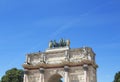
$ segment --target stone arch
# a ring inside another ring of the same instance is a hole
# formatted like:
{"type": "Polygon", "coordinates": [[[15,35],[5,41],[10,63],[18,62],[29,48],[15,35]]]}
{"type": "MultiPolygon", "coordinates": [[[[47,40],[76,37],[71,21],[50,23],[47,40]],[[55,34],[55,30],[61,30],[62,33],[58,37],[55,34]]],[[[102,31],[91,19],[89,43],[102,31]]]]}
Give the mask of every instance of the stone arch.
{"type": "Polygon", "coordinates": [[[24,77],[24,81],[22,82],[58,82],[59,79],[63,78],[63,80],[61,81],[68,82],[97,82],[96,73],[97,70],[96,70],[98,66],[97,65],[95,62],[95,54],[92,50],[92,49],[88,47],[82,48],[72,49],[68,47],[59,47],[61,48],[56,48],[48,49],[44,52],[39,52],[28,54],[26,59],[26,63],[23,64],[24,70],[25,70],[24,77]]]}
{"type": "Polygon", "coordinates": [[[57,74],[54,74],[51,76],[50,77],[48,80],[48,82],[62,82],[60,81],[62,77],[63,78],[59,73],[55,73],[57,74]]]}

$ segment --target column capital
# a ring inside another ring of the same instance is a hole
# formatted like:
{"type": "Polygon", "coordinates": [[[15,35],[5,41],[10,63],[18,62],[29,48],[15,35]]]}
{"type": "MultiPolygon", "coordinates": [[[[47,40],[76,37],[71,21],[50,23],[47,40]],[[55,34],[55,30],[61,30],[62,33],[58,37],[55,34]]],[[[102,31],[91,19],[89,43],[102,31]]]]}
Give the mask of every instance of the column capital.
{"type": "Polygon", "coordinates": [[[88,70],[88,66],[89,65],[85,64],[83,65],[83,69],[87,71],[88,70]]]}
{"type": "Polygon", "coordinates": [[[66,72],[70,71],[69,70],[69,66],[64,66],[65,73],[66,72]]]}
{"type": "Polygon", "coordinates": [[[39,69],[40,73],[44,74],[44,68],[41,68],[39,69]]]}
{"type": "Polygon", "coordinates": [[[24,69],[24,74],[28,74],[28,69],[24,69]]]}

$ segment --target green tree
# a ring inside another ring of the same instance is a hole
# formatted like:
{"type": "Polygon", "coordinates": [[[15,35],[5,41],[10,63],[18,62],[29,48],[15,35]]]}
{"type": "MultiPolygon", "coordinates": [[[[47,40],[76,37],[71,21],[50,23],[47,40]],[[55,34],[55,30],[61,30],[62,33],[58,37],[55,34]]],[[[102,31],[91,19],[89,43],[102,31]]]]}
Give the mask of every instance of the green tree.
{"type": "Polygon", "coordinates": [[[114,81],[112,82],[120,82],[120,70],[119,72],[115,74],[114,81]]]}
{"type": "Polygon", "coordinates": [[[0,82],[23,82],[23,70],[20,70],[16,68],[13,68],[7,71],[6,72],[4,76],[2,77],[0,82]]]}

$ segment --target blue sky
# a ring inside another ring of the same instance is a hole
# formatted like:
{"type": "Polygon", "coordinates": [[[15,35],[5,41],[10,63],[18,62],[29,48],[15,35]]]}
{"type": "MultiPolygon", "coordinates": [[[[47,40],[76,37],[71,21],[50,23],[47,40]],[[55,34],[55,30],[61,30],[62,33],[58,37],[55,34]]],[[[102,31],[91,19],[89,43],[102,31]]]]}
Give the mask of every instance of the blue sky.
{"type": "Polygon", "coordinates": [[[120,56],[119,51],[120,53],[120,0],[0,0],[0,55],[0,77],[4,76],[5,71],[14,67],[16,67],[20,69],[22,69],[22,64],[24,63],[25,59],[25,54],[33,52],[38,52],[39,50],[43,51],[48,48],[48,42],[51,40],[55,40],[53,39],[59,40],[60,38],[69,39],[71,40],[71,48],[77,48],[81,47],[86,46],[92,47],[94,51],[96,54],[96,61],[99,66],[97,73],[98,77],[98,82],[112,82],[114,77],[114,74],[119,71],[120,71],[120,63],[119,65],[120,56]]]}

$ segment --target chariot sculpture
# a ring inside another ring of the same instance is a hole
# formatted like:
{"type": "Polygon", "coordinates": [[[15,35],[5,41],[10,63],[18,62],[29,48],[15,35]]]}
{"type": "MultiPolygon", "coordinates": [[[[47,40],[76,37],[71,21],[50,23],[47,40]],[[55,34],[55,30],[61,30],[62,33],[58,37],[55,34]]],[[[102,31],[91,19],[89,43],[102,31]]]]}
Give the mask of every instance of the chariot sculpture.
{"type": "Polygon", "coordinates": [[[57,40],[52,41],[52,39],[49,43],[49,48],[54,48],[63,47],[67,47],[65,46],[70,47],[70,40],[59,39],[61,40],[58,42],[55,41],[57,40]]]}

